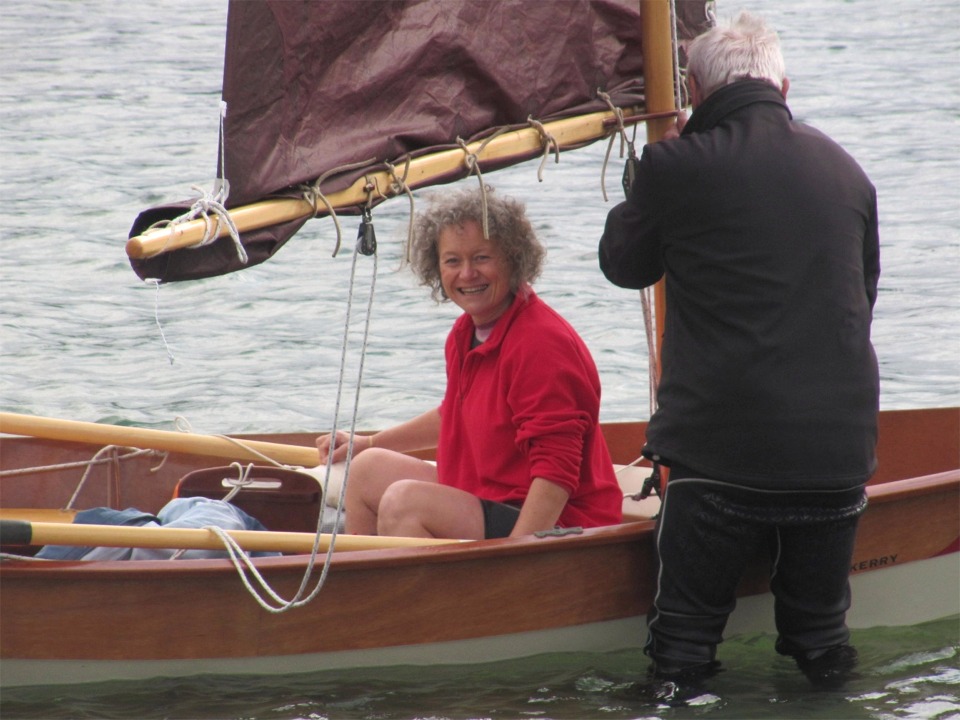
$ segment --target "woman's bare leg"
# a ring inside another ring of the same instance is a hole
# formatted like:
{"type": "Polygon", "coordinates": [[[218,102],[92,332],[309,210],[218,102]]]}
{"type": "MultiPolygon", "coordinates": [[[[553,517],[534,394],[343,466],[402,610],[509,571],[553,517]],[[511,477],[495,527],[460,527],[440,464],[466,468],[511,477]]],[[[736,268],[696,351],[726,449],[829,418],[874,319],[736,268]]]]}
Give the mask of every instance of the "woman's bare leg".
{"type": "Polygon", "coordinates": [[[377,531],[378,535],[472,539],[484,539],[484,522],[482,506],[479,499],[471,493],[435,482],[425,482],[411,479],[394,482],[386,488],[379,505],[377,531]]]}
{"type": "Polygon", "coordinates": [[[381,499],[388,488],[397,481],[409,479],[437,484],[437,468],[432,464],[404,454],[378,448],[371,448],[360,453],[351,460],[345,499],[345,529],[347,533],[371,535],[377,533],[378,515],[381,499]]]}

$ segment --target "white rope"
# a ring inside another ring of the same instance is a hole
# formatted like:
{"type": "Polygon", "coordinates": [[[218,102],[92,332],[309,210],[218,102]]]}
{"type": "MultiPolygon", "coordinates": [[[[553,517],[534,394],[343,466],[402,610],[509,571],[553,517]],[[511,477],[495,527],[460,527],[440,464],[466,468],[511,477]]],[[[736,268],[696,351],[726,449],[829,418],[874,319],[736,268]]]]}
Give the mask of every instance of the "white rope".
{"type": "Polygon", "coordinates": [[[175,359],[167,340],[159,317],[159,297],[161,284],[159,279],[153,278],[146,278],[144,282],[154,284],[156,288],[154,312],[156,325],[158,329],[166,351],[170,364],[174,364],[175,359]]]}
{"type": "MultiPolygon", "coordinates": [[[[245,265],[249,259],[240,239],[239,232],[225,204],[229,195],[229,183],[226,178],[225,169],[225,118],[227,111],[227,103],[220,101],[220,176],[214,184],[214,190],[209,192],[196,185],[190,187],[200,195],[188,211],[170,220],[166,220],[153,224],[151,228],[173,226],[199,218],[203,219],[205,227],[204,234],[199,242],[188,247],[195,248],[206,246],[219,238],[222,226],[226,226],[228,233],[233,241],[239,261],[245,265]]],[[[164,252],[166,246],[157,252],[164,252]]]]}
{"type": "MultiPolygon", "coordinates": [[[[222,529],[213,527],[206,528],[218,536],[223,544],[246,589],[258,604],[266,611],[277,614],[306,605],[316,598],[325,585],[336,544],[337,532],[343,515],[345,495],[352,456],[366,348],[368,342],[377,271],[377,256],[375,252],[360,354],[360,358],[350,428],[350,438],[344,472],[344,478],[338,499],[336,516],[321,573],[313,589],[305,595],[318,557],[322,535],[323,515],[322,506],[318,519],[315,540],[299,588],[291,599],[285,599],[276,592],[259,572],[253,562],[234,539],[222,529]],[[250,580],[251,575],[259,589],[250,580]]],[[[359,248],[355,248],[351,270],[339,376],[336,398],[332,434],[336,435],[343,389],[351,320],[356,271],[359,248]]],[[[332,453],[328,458],[323,485],[322,498],[327,498],[332,465],[332,453]]]]}

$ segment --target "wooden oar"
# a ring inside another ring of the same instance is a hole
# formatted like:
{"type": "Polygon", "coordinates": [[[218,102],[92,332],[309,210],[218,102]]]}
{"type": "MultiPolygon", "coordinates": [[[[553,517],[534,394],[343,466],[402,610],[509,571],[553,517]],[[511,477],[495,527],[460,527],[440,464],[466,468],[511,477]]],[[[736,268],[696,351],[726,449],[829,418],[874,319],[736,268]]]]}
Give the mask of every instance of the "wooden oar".
{"type": "MultiPolygon", "coordinates": [[[[70,546],[224,550],[224,544],[211,530],[200,529],[32,522],[17,520],[0,520],[0,544],[7,546],[65,545],[70,546]]],[[[226,532],[246,551],[273,551],[304,554],[312,552],[316,536],[312,533],[230,530],[226,532]]],[[[465,542],[461,540],[382,536],[366,536],[339,534],[335,541],[335,550],[348,551],[428,546],[465,542]]],[[[323,533],[319,549],[326,551],[329,547],[331,535],[323,533]]]]}
{"type": "Polygon", "coordinates": [[[255,461],[263,459],[243,446],[249,447],[279,463],[315,468],[319,463],[319,453],[317,448],[243,439],[235,442],[223,437],[67,420],[2,412],[0,416],[0,433],[31,436],[46,439],[104,445],[115,445],[186,453],[205,456],[255,461]]]}

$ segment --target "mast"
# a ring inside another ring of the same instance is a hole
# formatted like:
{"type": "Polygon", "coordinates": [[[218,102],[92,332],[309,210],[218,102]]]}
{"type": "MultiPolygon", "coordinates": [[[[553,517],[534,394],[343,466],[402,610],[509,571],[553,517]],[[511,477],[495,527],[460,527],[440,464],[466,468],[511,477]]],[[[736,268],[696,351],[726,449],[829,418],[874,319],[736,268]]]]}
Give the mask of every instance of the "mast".
{"type": "MultiPolygon", "coordinates": [[[[649,113],[677,110],[674,85],[674,57],[671,4],[673,0],[640,0],[640,12],[645,94],[645,110],[649,113]]],[[[654,287],[654,309],[655,313],[657,378],[660,376],[661,351],[665,321],[666,300],[665,293],[665,279],[661,279],[654,287]]],[[[646,122],[648,143],[659,141],[676,120],[673,116],[646,122]]]]}

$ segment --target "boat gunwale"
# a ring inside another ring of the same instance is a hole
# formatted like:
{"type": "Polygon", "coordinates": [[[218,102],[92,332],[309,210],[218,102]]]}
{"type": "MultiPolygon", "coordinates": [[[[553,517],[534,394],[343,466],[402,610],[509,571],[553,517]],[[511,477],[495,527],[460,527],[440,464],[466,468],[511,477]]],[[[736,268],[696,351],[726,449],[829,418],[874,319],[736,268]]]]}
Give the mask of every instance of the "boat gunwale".
{"type": "MultiPolygon", "coordinates": [[[[551,552],[636,541],[654,530],[655,521],[651,519],[582,530],[566,534],[471,541],[434,546],[387,548],[334,553],[329,569],[339,572],[374,570],[380,568],[455,562],[551,552]]],[[[184,575],[235,573],[236,569],[230,559],[186,559],[172,563],[168,560],[48,561],[6,559],[0,565],[0,575],[12,579],[26,574],[57,573],[65,576],[100,577],[131,577],[146,572],[184,575]]],[[[877,505],[934,494],[960,491],[960,468],[942,472],[867,486],[868,503],[877,505]]],[[[253,558],[254,567],[269,574],[305,571],[309,554],[289,554],[277,557],[253,558]]],[[[325,562],[326,552],[318,554],[314,572],[319,572],[325,562]]]]}
{"type": "MultiPolygon", "coordinates": [[[[372,570],[380,568],[455,562],[570,550],[636,541],[654,528],[654,520],[628,522],[610,526],[579,530],[574,533],[541,537],[504,538],[429,546],[373,549],[333,553],[330,569],[340,571],[372,570]]],[[[169,560],[47,561],[6,559],[0,566],[0,576],[18,577],[26,573],[33,574],[53,572],[74,576],[81,575],[86,578],[136,575],[143,572],[181,574],[237,572],[231,560],[223,558],[208,559],[183,559],[173,562],[169,560]]],[[[290,554],[277,557],[252,558],[255,568],[269,572],[304,571],[309,554],[290,554]]],[[[326,552],[317,555],[314,573],[322,570],[326,552]]]]}

